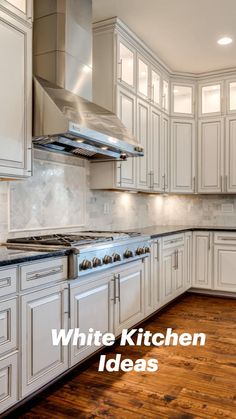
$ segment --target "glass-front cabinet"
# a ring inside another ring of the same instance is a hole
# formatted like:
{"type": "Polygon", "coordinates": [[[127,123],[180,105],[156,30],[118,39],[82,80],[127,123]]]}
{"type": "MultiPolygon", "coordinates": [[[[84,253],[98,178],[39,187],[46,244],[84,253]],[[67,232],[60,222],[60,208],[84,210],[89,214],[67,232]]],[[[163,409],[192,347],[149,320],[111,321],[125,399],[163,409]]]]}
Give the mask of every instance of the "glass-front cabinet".
{"type": "Polygon", "coordinates": [[[199,103],[200,107],[199,112],[200,116],[219,115],[221,114],[222,110],[222,96],[223,86],[222,82],[218,82],[213,84],[214,83],[200,84],[199,87],[199,103]]]}
{"type": "Polygon", "coordinates": [[[151,68],[150,73],[150,81],[151,93],[150,98],[151,96],[151,102],[155,105],[159,106],[160,108],[160,94],[161,78],[159,73],[153,68],[151,68]]]}
{"type": "Polygon", "coordinates": [[[163,79],[162,84],[162,109],[166,112],[170,111],[169,110],[169,81],[167,79],[163,79]]]}
{"type": "Polygon", "coordinates": [[[118,58],[117,75],[118,81],[127,86],[127,87],[131,87],[133,90],[135,87],[135,68],[136,54],[134,49],[127,42],[120,39],[118,41],[118,58]]]}
{"type": "Polygon", "coordinates": [[[236,80],[230,80],[228,81],[227,82],[227,113],[236,113],[236,80]]]}
{"type": "Polygon", "coordinates": [[[172,114],[177,115],[193,116],[194,112],[194,87],[193,85],[189,85],[173,83],[172,85],[171,94],[171,100],[172,114]]]}
{"type": "Polygon", "coordinates": [[[145,60],[139,57],[138,56],[137,69],[137,76],[138,74],[137,81],[137,87],[138,93],[145,97],[146,98],[148,98],[149,92],[149,66],[147,62],[145,62],[145,60]]]}

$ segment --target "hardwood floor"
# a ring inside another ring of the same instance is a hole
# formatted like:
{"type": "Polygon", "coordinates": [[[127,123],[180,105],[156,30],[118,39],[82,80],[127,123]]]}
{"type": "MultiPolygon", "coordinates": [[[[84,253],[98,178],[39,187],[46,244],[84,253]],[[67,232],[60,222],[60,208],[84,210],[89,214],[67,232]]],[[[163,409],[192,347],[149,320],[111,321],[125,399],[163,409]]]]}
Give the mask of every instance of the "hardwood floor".
{"type": "Polygon", "coordinates": [[[159,362],[159,371],[153,373],[143,372],[118,372],[110,373],[97,371],[98,365],[98,356],[86,370],[77,369],[72,375],[35,399],[25,411],[18,412],[14,417],[23,418],[122,418],[180,418],[184,419],[197,418],[236,418],[236,300],[230,299],[209,297],[190,294],[168,307],[144,324],[145,330],[165,332],[167,327],[172,327],[175,332],[184,333],[204,332],[207,336],[205,347],[183,347],[179,346],[161,347],[135,347],[129,346],[123,347],[115,346],[107,353],[109,357],[113,357],[116,353],[121,353],[123,358],[137,359],[141,357],[150,358],[157,358],[159,362]]]}

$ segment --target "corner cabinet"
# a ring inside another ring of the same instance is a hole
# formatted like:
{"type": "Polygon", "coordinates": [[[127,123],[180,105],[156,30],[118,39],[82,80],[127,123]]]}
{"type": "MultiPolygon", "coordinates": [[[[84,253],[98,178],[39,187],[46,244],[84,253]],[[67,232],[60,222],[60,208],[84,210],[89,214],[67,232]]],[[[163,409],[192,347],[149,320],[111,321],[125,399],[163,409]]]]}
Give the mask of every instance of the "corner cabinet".
{"type": "MultiPolygon", "coordinates": [[[[31,176],[32,130],[31,124],[32,116],[32,27],[30,19],[25,21],[17,15],[13,17],[11,5],[19,2],[9,2],[5,1],[0,3],[0,89],[1,93],[0,116],[0,178],[19,178],[31,176]],[[6,8],[9,4],[9,14],[6,8]]],[[[15,4],[14,9],[18,10],[15,4]]],[[[19,10],[19,14],[24,13],[19,10]]]]}

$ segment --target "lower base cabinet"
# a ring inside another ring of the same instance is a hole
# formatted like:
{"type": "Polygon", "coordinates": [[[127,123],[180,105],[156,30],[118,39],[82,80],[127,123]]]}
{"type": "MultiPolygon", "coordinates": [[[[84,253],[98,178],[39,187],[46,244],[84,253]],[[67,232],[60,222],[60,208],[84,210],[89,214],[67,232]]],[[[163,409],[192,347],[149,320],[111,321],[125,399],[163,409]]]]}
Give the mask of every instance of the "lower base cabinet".
{"type": "Polygon", "coordinates": [[[201,289],[212,289],[212,233],[208,231],[197,231],[193,233],[193,274],[192,272],[193,278],[193,287],[201,289]]]}
{"type": "Polygon", "coordinates": [[[22,352],[22,384],[21,382],[22,397],[28,395],[65,371],[68,367],[68,346],[62,346],[61,344],[54,346],[52,342],[52,329],[58,330],[63,329],[68,330],[68,288],[63,284],[32,292],[21,297],[22,321],[21,330],[22,352]]]}
{"type": "Polygon", "coordinates": [[[214,263],[213,274],[214,272],[213,283],[214,289],[218,291],[232,292],[236,292],[236,234],[233,232],[218,232],[214,234],[214,263]]]}
{"type": "MultiPolygon", "coordinates": [[[[113,333],[113,322],[114,286],[115,278],[111,278],[111,276],[105,275],[95,276],[93,280],[91,277],[87,281],[71,282],[70,288],[71,310],[71,329],[79,328],[79,333],[88,333],[90,329],[104,333],[109,332],[113,333]]],[[[78,345],[70,345],[70,366],[73,366],[88,356],[100,347],[82,345],[80,341],[78,341],[78,345]]]]}
{"type": "Polygon", "coordinates": [[[129,328],[139,322],[145,317],[144,308],[144,280],[145,282],[144,273],[144,263],[140,260],[136,262],[131,263],[120,270],[117,276],[117,297],[114,306],[115,306],[114,315],[115,335],[117,336],[121,333],[124,328],[129,328]]]}
{"type": "Polygon", "coordinates": [[[0,358],[0,413],[4,412],[18,401],[18,352],[13,353],[13,354],[0,358]]]}
{"type": "Polygon", "coordinates": [[[170,301],[185,291],[185,257],[184,246],[179,247],[171,249],[167,249],[163,250],[162,259],[162,278],[163,286],[162,284],[163,294],[163,302],[166,303],[170,301]]]}

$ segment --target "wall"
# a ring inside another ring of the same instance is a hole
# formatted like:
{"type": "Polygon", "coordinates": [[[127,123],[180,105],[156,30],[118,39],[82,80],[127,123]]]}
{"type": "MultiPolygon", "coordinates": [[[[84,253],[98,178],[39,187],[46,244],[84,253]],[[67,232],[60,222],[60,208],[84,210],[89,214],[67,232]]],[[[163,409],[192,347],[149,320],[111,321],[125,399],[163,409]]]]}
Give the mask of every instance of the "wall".
{"type": "Polygon", "coordinates": [[[41,233],[46,234],[52,231],[71,231],[83,228],[96,229],[102,228],[107,229],[128,229],[159,224],[226,225],[236,226],[236,196],[176,196],[149,195],[119,192],[89,191],[89,166],[86,161],[75,158],[65,157],[58,154],[36,151],[34,165],[34,175],[31,179],[13,182],[0,182],[0,241],[4,241],[9,236],[24,235],[41,233]]]}

